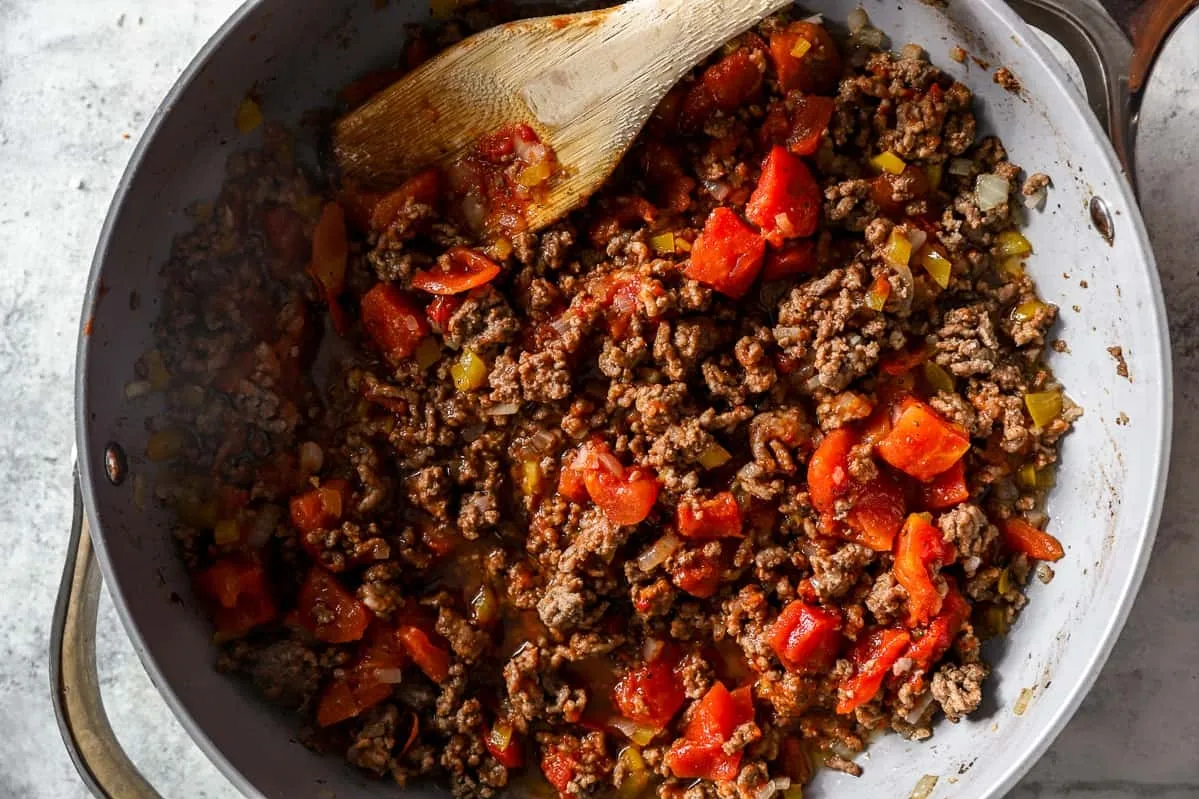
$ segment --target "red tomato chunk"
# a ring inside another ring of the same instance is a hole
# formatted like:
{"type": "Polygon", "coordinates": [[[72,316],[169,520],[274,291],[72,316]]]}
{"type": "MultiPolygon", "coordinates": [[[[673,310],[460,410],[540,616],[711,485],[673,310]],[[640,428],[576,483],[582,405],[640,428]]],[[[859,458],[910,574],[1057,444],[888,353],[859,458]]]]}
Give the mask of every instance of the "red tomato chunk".
{"type": "Polygon", "coordinates": [[[685,270],[686,277],[705,284],[730,297],[739,298],[747,293],[761,269],[767,245],[758,233],[729,208],[721,206],[715,209],[708,218],[703,231],[693,244],[691,258],[685,270]]]}
{"type": "Polygon", "coordinates": [[[787,669],[794,671],[825,671],[833,665],[843,640],[841,634],[841,618],[837,613],[796,600],[787,605],[771,627],[769,643],[772,649],[787,669]]]}
{"type": "Polygon", "coordinates": [[[815,233],[819,224],[824,194],[805,163],[782,147],[775,146],[767,157],[757,186],[749,201],[746,212],[747,218],[761,229],[763,237],[774,246],[780,247],[786,239],[810,237],[815,233]]]}

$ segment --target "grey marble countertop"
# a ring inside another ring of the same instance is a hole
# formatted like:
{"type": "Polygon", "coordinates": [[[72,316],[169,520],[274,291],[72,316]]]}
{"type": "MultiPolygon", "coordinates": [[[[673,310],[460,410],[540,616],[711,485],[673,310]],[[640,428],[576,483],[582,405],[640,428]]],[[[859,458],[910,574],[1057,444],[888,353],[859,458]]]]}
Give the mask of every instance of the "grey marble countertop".
{"type": "MultiPolygon", "coordinates": [[[[48,697],[47,648],[50,617],[70,521],[73,363],[77,322],[87,269],[109,199],[136,140],[160,99],[195,51],[241,0],[0,0],[0,396],[5,407],[0,432],[1,541],[5,542],[0,573],[0,798],[65,799],[86,796],[62,746],[48,697]]],[[[1199,608],[1199,493],[1189,487],[1199,467],[1199,353],[1199,270],[1196,259],[1199,153],[1193,131],[1199,128],[1199,22],[1196,17],[1176,35],[1154,77],[1144,109],[1139,160],[1144,210],[1159,262],[1169,309],[1177,380],[1172,477],[1156,553],[1128,626],[1093,691],[1063,735],[1012,796],[1022,799],[1064,796],[1092,799],[1138,796],[1174,799],[1199,796],[1199,635],[1195,634],[1199,608]]],[[[187,737],[145,675],[107,601],[100,613],[99,650],[102,684],[114,727],[135,761],[166,797],[232,799],[237,794],[187,737]]]]}

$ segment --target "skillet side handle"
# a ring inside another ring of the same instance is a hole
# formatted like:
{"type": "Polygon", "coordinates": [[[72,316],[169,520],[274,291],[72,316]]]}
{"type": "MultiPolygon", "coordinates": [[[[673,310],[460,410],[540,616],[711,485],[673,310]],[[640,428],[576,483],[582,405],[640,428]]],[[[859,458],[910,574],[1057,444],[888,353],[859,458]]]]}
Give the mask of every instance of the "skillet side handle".
{"type": "Polygon", "coordinates": [[[1124,167],[1129,181],[1135,189],[1135,166],[1134,151],[1140,95],[1131,89],[1129,77],[1134,51],[1129,38],[1098,0],[1008,0],[1011,7],[1029,24],[1043,31],[1062,45],[1074,59],[1082,75],[1089,105],[1108,132],[1113,146],[1124,167]]]}
{"type": "Polygon", "coordinates": [[[77,771],[94,796],[104,799],[162,799],[131,762],[113,733],[103,706],[96,665],[96,625],[101,583],[101,574],[93,550],[77,478],[74,493],[74,515],[66,562],[53,617],[50,647],[50,671],[52,696],[61,734],[77,771]]]}

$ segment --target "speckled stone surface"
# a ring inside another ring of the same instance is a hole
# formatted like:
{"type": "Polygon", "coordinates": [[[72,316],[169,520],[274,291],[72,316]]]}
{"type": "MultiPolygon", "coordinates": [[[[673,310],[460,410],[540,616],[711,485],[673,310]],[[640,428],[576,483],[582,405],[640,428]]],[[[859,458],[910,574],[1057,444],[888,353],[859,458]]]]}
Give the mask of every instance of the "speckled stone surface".
{"type": "MultiPolygon", "coordinates": [[[[0,564],[0,798],[63,799],[87,796],[61,745],[49,698],[47,651],[50,616],[69,524],[72,432],[72,372],[77,322],[87,269],[111,194],[146,120],[191,56],[240,0],[0,0],[0,387],[5,421],[0,424],[0,541],[5,542],[0,564]]],[[[1073,722],[1012,796],[1018,799],[1152,797],[1179,799],[1199,796],[1199,644],[1195,621],[1199,616],[1199,493],[1189,487],[1199,469],[1199,272],[1196,259],[1196,209],[1199,205],[1199,152],[1193,133],[1199,126],[1199,18],[1179,30],[1157,70],[1144,109],[1139,160],[1144,209],[1160,266],[1170,314],[1176,373],[1176,420],[1172,475],[1158,546],[1140,597],[1112,659],[1073,722]]],[[[101,607],[98,644],[102,684],[114,727],[136,763],[167,798],[232,799],[237,794],[188,738],[151,686],[107,600],[101,607]]]]}

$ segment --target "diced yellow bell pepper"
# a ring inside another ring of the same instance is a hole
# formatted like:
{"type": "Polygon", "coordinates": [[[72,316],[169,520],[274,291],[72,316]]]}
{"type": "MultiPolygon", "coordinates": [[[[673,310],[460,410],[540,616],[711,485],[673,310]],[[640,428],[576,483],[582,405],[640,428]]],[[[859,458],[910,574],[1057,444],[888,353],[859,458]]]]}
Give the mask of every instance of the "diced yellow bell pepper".
{"type": "Polygon", "coordinates": [[[623,780],[617,792],[618,799],[639,799],[645,794],[650,782],[651,773],[637,746],[627,746],[620,752],[619,757],[623,769],[623,780]]]}
{"type": "Polygon", "coordinates": [[[718,443],[713,443],[699,456],[698,460],[701,466],[705,469],[713,469],[721,466],[728,462],[731,458],[731,454],[722,446],[718,443]]]}
{"type": "Polygon", "coordinates": [[[871,166],[878,172],[886,172],[897,176],[903,172],[907,165],[898,155],[891,151],[886,151],[875,156],[870,159],[871,166]]]}
{"type": "Polygon", "coordinates": [[[236,520],[232,519],[225,519],[218,522],[214,529],[214,541],[219,546],[229,546],[237,543],[241,539],[240,526],[236,520]]]}
{"type": "Polygon", "coordinates": [[[952,262],[931,246],[925,246],[921,252],[921,264],[936,283],[942,288],[948,288],[952,273],[952,262]]]}
{"type": "Polygon", "coordinates": [[[673,254],[676,250],[676,245],[675,236],[670,232],[666,232],[651,236],[650,243],[655,252],[662,254],[673,254]]]}
{"type": "Polygon", "coordinates": [[[147,379],[154,391],[164,391],[170,384],[170,376],[160,351],[156,349],[146,353],[143,360],[147,368],[147,379]]]}
{"type": "Polygon", "coordinates": [[[466,349],[461,354],[458,360],[451,368],[451,375],[458,390],[465,393],[478,389],[486,383],[488,375],[487,364],[472,350],[466,349]]]}
{"type": "Polygon", "coordinates": [[[793,784],[783,792],[783,799],[804,799],[804,793],[803,786],[798,784],[793,784]]]}
{"type": "Polygon", "coordinates": [[[995,260],[995,268],[998,273],[1009,280],[1016,280],[1024,275],[1024,264],[1022,256],[1011,256],[995,260]]]}
{"type": "Polygon", "coordinates": [[[428,337],[419,344],[414,354],[417,365],[421,370],[425,370],[440,360],[442,352],[442,347],[434,337],[428,337]]]}
{"type": "Polygon", "coordinates": [[[1030,300],[1014,308],[1011,313],[1011,318],[1016,321],[1021,322],[1032,321],[1043,310],[1047,307],[1043,302],[1036,300],[1030,300]]]}
{"type": "Polygon", "coordinates": [[[927,180],[931,189],[936,190],[940,188],[943,178],[943,166],[940,164],[929,164],[924,167],[927,180]]]}
{"type": "Polygon", "coordinates": [[[1053,488],[1056,484],[1056,474],[1055,470],[1051,465],[1036,471],[1036,487],[1039,489],[1046,489],[1053,488]]]}
{"type": "Polygon", "coordinates": [[[489,249],[492,256],[495,260],[500,261],[507,259],[513,253],[513,244],[509,239],[501,237],[495,240],[491,245],[489,249]]]}
{"type": "Polygon", "coordinates": [[[1047,391],[1045,392],[1030,393],[1025,395],[1025,403],[1034,424],[1040,428],[1046,426],[1060,415],[1063,405],[1063,399],[1060,391],[1047,391]]]}
{"type": "Polygon", "coordinates": [[[924,375],[926,380],[933,389],[939,392],[947,392],[952,393],[955,389],[955,383],[953,377],[942,367],[933,361],[924,361],[923,368],[924,375]]]}
{"type": "Polygon", "coordinates": [[[1001,256],[1024,256],[1032,253],[1032,246],[1028,239],[1019,232],[1014,230],[1009,230],[998,234],[996,241],[996,252],[1001,256]]]}
{"type": "Polygon", "coordinates": [[[905,266],[909,264],[912,253],[912,246],[910,241],[900,229],[894,228],[891,233],[886,246],[885,255],[886,260],[894,264],[905,266]]]}
{"type": "Polygon", "coordinates": [[[518,182],[522,185],[530,188],[539,186],[547,181],[550,177],[552,173],[552,164],[547,160],[543,160],[530,165],[521,171],[518,177],[518,182]]]}
{"type": "Polygon", "coordinates": [[[1034,465],[1030,463],[1022,466],[1017,473],[1017,481],[1020,486],[1027,489],[1033,489],[1037,487],[1037,471],[1034,465]]]}
{"type": "Polygon", "coordinates": [[[543,473],[540,462],[534,459],[530,459],[522,462],[521,467],[521,484],[523,493],[527,496],[534,496],[538,494],[542,483],[543,473]]]}
{"type": "Polygon", "coordinates": [[[805,38],[799,37],[789,54],[798,59],[802,59],[810,50],[812,46],[811,42],[805,38]]]}
{"type": "Polygon", "coordinates": [[[238,106],[235,117],[235,124],[239,132],[243,134],[251,133],[263,124],[264,118],[260,107],[253,97],[246,96],[238,106]]]}
{"type": "Polygon", "coordinates": [[[152,433],[147,441],[145,453],[147,458],[154,462],[161,462],[171,460],[179,456],[187,444],[187,435],[180,430],[173,428],[168,428],[152,433]]]}

